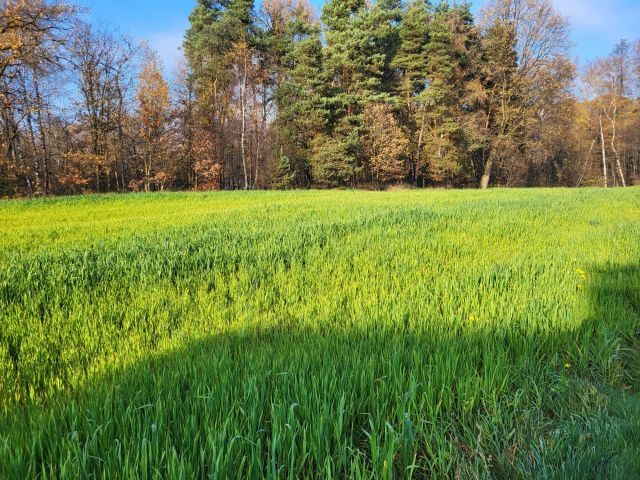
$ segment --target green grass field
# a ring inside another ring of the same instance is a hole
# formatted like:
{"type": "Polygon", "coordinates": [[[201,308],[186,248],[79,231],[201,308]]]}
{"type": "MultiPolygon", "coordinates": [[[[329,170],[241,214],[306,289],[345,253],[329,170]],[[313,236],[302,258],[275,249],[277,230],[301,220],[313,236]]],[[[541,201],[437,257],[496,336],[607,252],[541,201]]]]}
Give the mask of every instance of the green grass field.
{"type": "Polygon", "coordinates": [[[640,188],[608,190],[537,190],[365,192],[345,191],[184,193],[49,199],[0,202],[0,479],[93,478],[214,478],[415,478],[640,478],[640,199],[640,188]]]}

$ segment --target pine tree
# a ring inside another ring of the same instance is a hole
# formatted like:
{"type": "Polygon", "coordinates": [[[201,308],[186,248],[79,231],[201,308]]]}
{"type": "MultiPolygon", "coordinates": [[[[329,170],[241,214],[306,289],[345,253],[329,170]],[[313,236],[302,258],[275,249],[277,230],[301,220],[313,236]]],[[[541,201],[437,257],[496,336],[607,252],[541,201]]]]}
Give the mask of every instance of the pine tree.
{"type": "Polygon", "coordinates": [[[311,167],[309,163],[311,155],[311,142],[317,135],[326,132],[328,115],[326,106],[327,96],[326,80],[323,70],[322,47],[319,28],[311,23],[298,22],[290,27],[297,29],[296,40],[290,53],[285,57],[284,62],[289,68],[285,79],[275,93],[279,112],[276,121],[278,136],[277,156],[278,166],[271,183],[279,185],[286,183],[296,186],[307,186],[311,181],[311,167]]]}
{"type": "Polygon", "coordinates": [[[451,28],[451,9],[446,3],[441,3],[436,9],[435,16],[429,27],[430,40],[427,49],[428,58],[426,68],[428,79],[428,88],[420,94],[423,109],[418,115],[421,123],[418,143],[420,164],[430,180],[441,182],[459,171],[460,167],[457,144],[460,133],[460,127],[457,116],[458,100],[456,88],[457,59],[455,53],[451,28]]]}
{"type": "MultiPolygon", "coordinates": [[[[236,58],[231,52],[241,45],[253,50],[256,36],[255,18],[252,0],[199,0],[189,18],[191,25],[185,35],[184,45],[185,55],[196,80],[196,94],[199,117],[204,120],[201,129],[212,137],[210,155],[222,165],[224,175],[226,160],[232,156],[228,150],[233,146],[223,139],[231,137],[225,132],[230,124],[229,116],[233,110],[230,106],[234,89],[233,81],[238,79],[237,70],[246,70],[246,57],[236,58]]],[[[242,185],[248,186],[245,180],[242,185]]],[[[240,108],[243,113],[246,108],[240,108]]]]}
{"type": "Polygon", "coordinates": [[[410,175],[415,179],[417,172],[417,149],[418,131],[416,114],[420,107],[420,99],[418,95],[427,87],[427,67],[428,59],[427,48],[429,35],[428,30],[432,15],[432,5],[424,0],[415,0],[404,14],[399,31],[399,42],[398,51],[393,60],[392,66],[400,73],[396,86],[396,95],[399,106],[401,122],[406,127],[409,144],[410,175]]]}
{"type": "Polygon", "coordinates": [[[400,41],[398,51],[393,61],[393,66],[399,70],[400,76],[398,91],[408,111],[412,109],[412,98],[426,87],[426,75],[428,60],[427,48],[429,36],[429,26],[432,15],[432,6],[424,0],[416,0],[409,7],[403,17],[399,32],[400,41]]]}
{"type": "Polygon", "coordinates": [[[326,136],[315,142],[313,161],[318,164],[314,169],[318,181],[326,185],[353,182],[365,164],[362,139],[364,133],[363,112],[367,104],[375,102],[391,102],[395,74],[392,64],[399,42],[399,22],[401,18],[400,3],[396,0],[380,0],[369,7],[363,1],[330,0],[323,9],[322,18],[327,27],[326,33],[325,66],[332,87],[326,102],[330,110],[329,128],[326,136]],[[335,173],[335,178],[330,177],[335,173]]]}
{"type": "Polygon", "coordinates": [[[483,127],[483,118],[482,103],[486,97],[486,92],[482,84],[482,54],[480,34],[475,24],[474,17],[470,10],[470,3],[454,6],[451,12],[450,25],[454,55],[456,62],[456,73],[454,85],[458,104],[455,113],[460,129],[456,139],[459,156],[460,169],[454,181],[460,183],[468,183],[476,179],[476,158],[480,156],[486,142],[486,131],[483,127]]]}
{"type": "Polygon", "coordinates": [[[485,104],[486,122],[489,138],[480,186],[484,189],[488,187],[492,171],[495,164],[501,161],[501,157],[515,154],[522,135],[523,123],[525,115],[520,107],[519,94],[519,85],[517,69],[516,34],[514,29],[509,23],[497,21],[488,30],[483,39],[483,55],[484,59],[482,71],[483,84],[487,92],[487,99],[485,104]]]}

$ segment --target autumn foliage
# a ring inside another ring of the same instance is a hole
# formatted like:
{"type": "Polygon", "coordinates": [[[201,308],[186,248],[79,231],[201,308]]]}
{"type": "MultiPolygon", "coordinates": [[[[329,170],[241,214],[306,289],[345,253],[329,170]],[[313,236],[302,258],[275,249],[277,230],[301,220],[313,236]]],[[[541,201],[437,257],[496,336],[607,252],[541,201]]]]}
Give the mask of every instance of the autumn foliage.
{"type": "Polygon", "coordinates": [[[147,44],[83,22],[77,9],[61,0],[7,0],[0,2],[0,196],[139,191],[333,187],[387,187],[400,182],[418,187],[563,186],[599,185],[604,187],[634,185],[640,175],[640,41],[620,41],[607,56],[580,68],[571,54],[570,23],[546,0],[489,0],[474,14],[469,6],[458,2],[327,0],[318,18],[307,0],[265,0],[259,7],[250,0],[197,0],[183,41],[184,60],[171,73],[147,44]]]}

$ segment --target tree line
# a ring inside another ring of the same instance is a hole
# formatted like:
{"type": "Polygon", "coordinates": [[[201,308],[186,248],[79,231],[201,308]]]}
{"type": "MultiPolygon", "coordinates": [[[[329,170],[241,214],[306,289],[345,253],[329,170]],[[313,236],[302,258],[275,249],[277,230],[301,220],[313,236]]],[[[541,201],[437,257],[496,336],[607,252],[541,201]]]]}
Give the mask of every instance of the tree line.
{"type": "Polygon", "coordinates": [[[381,188],[395,184],[434,187],[632,185],[640,176],[640,41],[620,41],[608,56],[580,68],[570,54],[569,22],[555,11],[549,0],[490,0],[474,18],[469,5],[425,0],[328,0],[318,18],[306,0],[265,0],[258,6],[251,0],[197,0],[183,43],[184,60],[167,79],[160,57],[145,44],[85,22],[76,6],[60,1],[34,0],[0,0],[0,196],[136,191],[334,187],[381,188]]]}

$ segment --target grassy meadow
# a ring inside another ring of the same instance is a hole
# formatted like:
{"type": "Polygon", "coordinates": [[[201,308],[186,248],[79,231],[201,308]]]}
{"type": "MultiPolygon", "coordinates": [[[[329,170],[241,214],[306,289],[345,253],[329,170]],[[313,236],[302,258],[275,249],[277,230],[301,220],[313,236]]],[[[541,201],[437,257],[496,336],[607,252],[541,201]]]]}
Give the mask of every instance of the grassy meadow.
{"type": "Polygon", "coordinates": [[[347,191],[177,193],[5,201],[0,204],[0,479],[41,479],[414,478],[580,478],[640,478],[640,200],[640,188],[625,189],[361,192],[347,191]]]}

